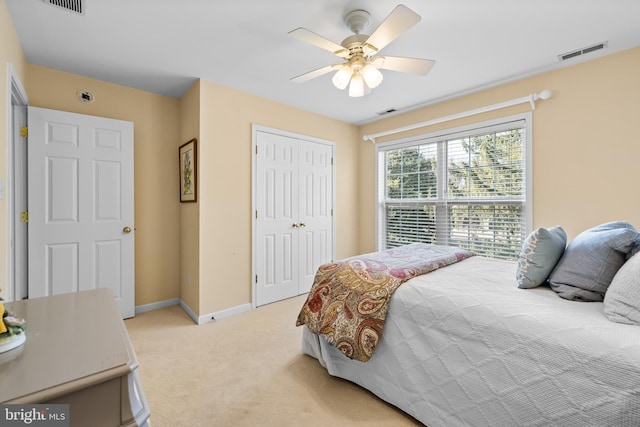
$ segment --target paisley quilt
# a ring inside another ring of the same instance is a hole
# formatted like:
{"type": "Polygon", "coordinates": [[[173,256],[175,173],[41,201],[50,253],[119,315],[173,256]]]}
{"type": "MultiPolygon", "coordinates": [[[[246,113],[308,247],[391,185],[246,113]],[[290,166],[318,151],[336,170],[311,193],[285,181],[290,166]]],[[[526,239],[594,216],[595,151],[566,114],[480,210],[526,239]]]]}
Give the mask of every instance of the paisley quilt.
{"type": "Polygon", "coordinates": [[[407,280],[468,258],[474,254],[461,248],[426,244],[413,244],[349,258],[320,266],[317,271],[311,291],[299,314],[296,325],[300,326],[304,324],[313,332],[324,337],[327,342],[335,346],[348,358],[364,362],[370,359],[380,339],[389,303],[394,291],[407,280]]]}

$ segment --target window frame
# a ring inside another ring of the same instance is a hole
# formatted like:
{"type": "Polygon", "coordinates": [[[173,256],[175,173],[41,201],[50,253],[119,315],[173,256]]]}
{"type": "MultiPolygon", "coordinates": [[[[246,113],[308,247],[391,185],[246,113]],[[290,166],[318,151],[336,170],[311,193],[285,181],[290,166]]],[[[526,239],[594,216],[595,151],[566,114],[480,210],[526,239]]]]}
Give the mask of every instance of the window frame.
{"type": "MultiPolygon", "coordinates": [[[[475,135],[484,131],[491,132],[496,132],[513,128],[514,123],[522,122],[522,126],[524,130],[525,146],[525,172],[523,177],[525,181],[524,199],[522,203],[525,211],[524,215],[525,223],[525,235],[532,231],[533,215],[532,149],[533,145],[532,116],[531,112],[522,113],[444,129],[399,139],[392,140],[376,144],[375,157],[375,176],[374,180],[375,200],[375,240],[376,250],[384,249],[384,241],[386,233],[385,209],[387,204],[385,192],[386,186],[386,173],[384,165],[384,156],[387,151],[411,147],[475,135]]],[[[446,177],[446,171],[447,165],[438,163],[438,177],[446,177]]],[[[444,190],[447,185],[446,179],[438,179],[439,192],[444,190]]],[[[420,204],[426,201],[433,203],[434,199],[412,199],[410,203],[420,204]]],[[[450,201],[456,203],[464,201],[459,199],[450,201]]],[[[475,203],[479,200],[469,200],[470,203],[475,203]]],[[[437,149],[442,149],[440,144],[437,149]]]]}

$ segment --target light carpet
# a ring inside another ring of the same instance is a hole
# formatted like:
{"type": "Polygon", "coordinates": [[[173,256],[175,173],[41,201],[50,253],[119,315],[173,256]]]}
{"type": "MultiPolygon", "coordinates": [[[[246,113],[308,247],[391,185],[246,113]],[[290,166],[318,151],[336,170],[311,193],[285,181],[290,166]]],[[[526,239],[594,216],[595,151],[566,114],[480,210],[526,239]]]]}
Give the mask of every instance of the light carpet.
{"type": "Polygon", "coordinates": [[[301,296],[260,307],[255,310],[197,326],[178,305],[140,314],[125,322],[139,362],[143,389],[149,403],[151,414],[150,422],[153,427],[244,426],[377,426],[381,427],[422,426],[419,422],[360,387],[350,382],[330,376],[317,360],[301,353],[302,329],[294,325],[305,297],[301,296]]]}

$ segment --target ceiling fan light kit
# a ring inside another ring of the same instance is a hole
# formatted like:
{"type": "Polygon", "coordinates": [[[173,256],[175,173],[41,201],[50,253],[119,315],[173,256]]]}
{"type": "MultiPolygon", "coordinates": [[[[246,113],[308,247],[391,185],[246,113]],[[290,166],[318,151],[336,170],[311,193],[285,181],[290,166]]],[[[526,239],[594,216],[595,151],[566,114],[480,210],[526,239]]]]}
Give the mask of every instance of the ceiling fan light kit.
{"type": "Polygon", "coordinates": [[[332,81],[335,87],[341,90],[345,89],[349,84],[353,74],[353,69],[346,65],[335,66],[339,70],[333,75],[332,81]]]}
{"type": "Polygon", "coordinates": [[[351,78],[351,81],[349,85],[349,97],[360,97],[364,95],[364,80],[361,74],[355,72],[351,78]]]}
{"type": "Polygon", "coordinates": [[[372,89],[376,87],[382,82],[383,78],[382,74],[375,66],[369,63],[363,67],[361,72],[364,79],[368,86],[372,89]]]}
{"type": "Polygon", "coordinates": [[[435,61],[427,59],[375,56],[382,49],[421,20],[419,15],[403,5],[398,5],[371,35],[360,34],[369,24],[371,16],[366,10],[355,10],[345,14],[344,21],[347,26],[354,34],[344,39],[341,44],[335,43],[305,28],[298,28],[288,33],[293,37],[329,51],[343,59],[343,63],[330,65],[292,78],[294,82],[301,83],[330,72],[336,71],[331,80],[336,88],[343,90],[349,87],[349,97],[360,97],[379,85],[383,79],[383,75],[379,69],[385,69],[422,75],[426,75],[434,65],[435,61]]]}

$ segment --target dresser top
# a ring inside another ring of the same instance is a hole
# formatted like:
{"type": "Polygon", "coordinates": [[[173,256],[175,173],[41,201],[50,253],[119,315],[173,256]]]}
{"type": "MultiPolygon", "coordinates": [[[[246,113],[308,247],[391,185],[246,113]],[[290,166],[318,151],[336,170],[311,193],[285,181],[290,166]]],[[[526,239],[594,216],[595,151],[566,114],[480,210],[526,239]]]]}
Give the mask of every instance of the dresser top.
{"type": "Polygon", "coordinates": [[[128,336],[112,293],[110,289],[98,289],[5,303],[7,309],[26,319],[26,341],[21,347],[0,354],[0,402],[25,403],[36,403],[86,387],[87,383],[118,377],[132,370],[137,364],[128,336]]]}

